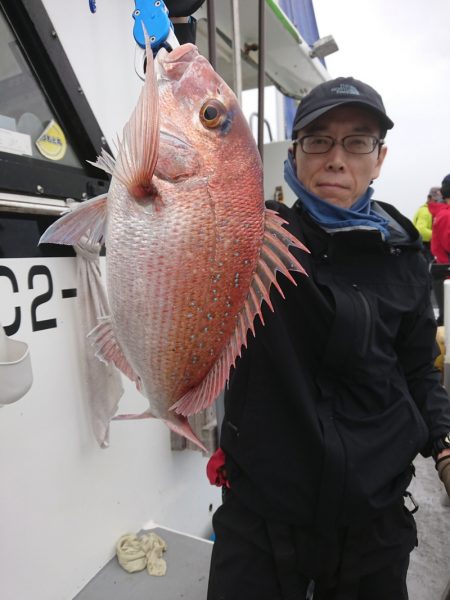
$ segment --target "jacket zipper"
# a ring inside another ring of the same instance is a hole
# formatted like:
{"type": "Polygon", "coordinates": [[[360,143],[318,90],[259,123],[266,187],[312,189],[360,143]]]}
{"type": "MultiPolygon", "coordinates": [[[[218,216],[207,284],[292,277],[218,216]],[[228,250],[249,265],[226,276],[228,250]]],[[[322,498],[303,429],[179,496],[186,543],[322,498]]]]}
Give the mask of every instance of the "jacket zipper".
{"type": "Polygon", "coordinates": [[[368,348],[371,319],[371,315],[370,306],[368,301],[363,292],[356,283],[351,285],[358,293],[362,303],[365,319],[364,327],[363,344],[363,349],[364,355],[368,348]]]}

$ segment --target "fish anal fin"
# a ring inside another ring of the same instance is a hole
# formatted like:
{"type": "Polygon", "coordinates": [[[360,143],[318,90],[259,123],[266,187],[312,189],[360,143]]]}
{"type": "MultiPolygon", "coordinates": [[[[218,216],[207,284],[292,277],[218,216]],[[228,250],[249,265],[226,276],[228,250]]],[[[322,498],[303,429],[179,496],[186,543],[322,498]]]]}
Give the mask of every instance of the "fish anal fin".
{"type": "Polygon", "coordinates": [[[51,243],[67,245],[76,245],[81,242],[90,244],[102,243],[105,238],[107,206],[107,194],[90,199],[78,205],[69,212],[61,217],[47,229],[40,239],[39,244],[46,243],[51,243]]]}
{"type": "Polygon", "coordinates": [[[137,389],[141,392],[142,386],[141,380],[129,363],[122,350],[116,338],[110,317],[102,317],[99,324],[88,334],[88,338],[90,339],[95,350],[95,354],[99,360],[107,364],[112,363],[125,375],[136,384],[137,389]]]}

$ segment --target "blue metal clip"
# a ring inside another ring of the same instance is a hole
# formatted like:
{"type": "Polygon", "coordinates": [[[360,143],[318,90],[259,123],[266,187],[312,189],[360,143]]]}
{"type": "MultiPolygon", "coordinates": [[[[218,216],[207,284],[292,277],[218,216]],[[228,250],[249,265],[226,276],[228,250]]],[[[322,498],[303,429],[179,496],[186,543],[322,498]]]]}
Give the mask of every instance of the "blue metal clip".
{"type": "Polygon", "coordinates": [[[96,0],[89,0],[89,5],[91,13],[95,13],[96,11],[96,0]]]}
{"type": "Polygon", "coordinates": [[[135,8],[133,15],[135,22],[133,29],[133,33],[135,41],[141,48],[145,49],[145,38],[144,27],[149,37],[151,48],[155,51],[162,47],[171,34],[172,29],[172,25],[169,19],[167,8],[162,0],[135,0],[135,8]]]}

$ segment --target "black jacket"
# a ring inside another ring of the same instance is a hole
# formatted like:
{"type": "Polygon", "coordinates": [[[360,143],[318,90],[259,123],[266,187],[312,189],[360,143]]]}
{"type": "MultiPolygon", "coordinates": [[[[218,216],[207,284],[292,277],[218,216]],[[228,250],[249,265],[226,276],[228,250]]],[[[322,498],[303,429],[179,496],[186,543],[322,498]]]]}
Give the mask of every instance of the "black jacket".
{"type": "Polygon", "coordinates": [[[221,445],[227,457],[226,467],[233,493],[246,505],[266,518],[292,523],[317,530],[356,524],[372,518],[401,498],[412,477],[412,461],[419,452],[429,456],[431,441],[450,430],[450,403],[434,366],[436,325],[430,301],[430,284],[428,270],[417,231],[393,206],[378,203],[407,234],[397,243],[383,241],[378,231],[358,230],[328,234],[315,223],[297,202],[292,209],[276,204],[271,205],[291,224],[287,227],[310,249],[311,254],[295,251],[310,277],[296,274],[297,287],[280,275],[285,301],[272,289],[275,312],[264,309],[265,327],[258,321],[255,338],[251,338],[231,377],[225,400],[225,415],[221,435],[221,445]]]}

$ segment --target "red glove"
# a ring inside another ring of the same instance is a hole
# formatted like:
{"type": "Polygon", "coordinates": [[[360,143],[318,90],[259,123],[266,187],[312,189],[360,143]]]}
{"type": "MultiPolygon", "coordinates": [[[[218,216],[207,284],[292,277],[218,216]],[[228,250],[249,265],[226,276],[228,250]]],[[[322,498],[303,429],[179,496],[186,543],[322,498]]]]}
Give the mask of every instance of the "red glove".
{"type": "Polygon", "coordinates": [[[207,476],[211,485],[215,485],[219,487],[226,486],[224,487],[230,488],[230,485],[227,476],[225,468],[225,461],[226,457],[222,449],[220,447],[211,457],[208,462],[206,470],[207,472],[207,476]]]}

